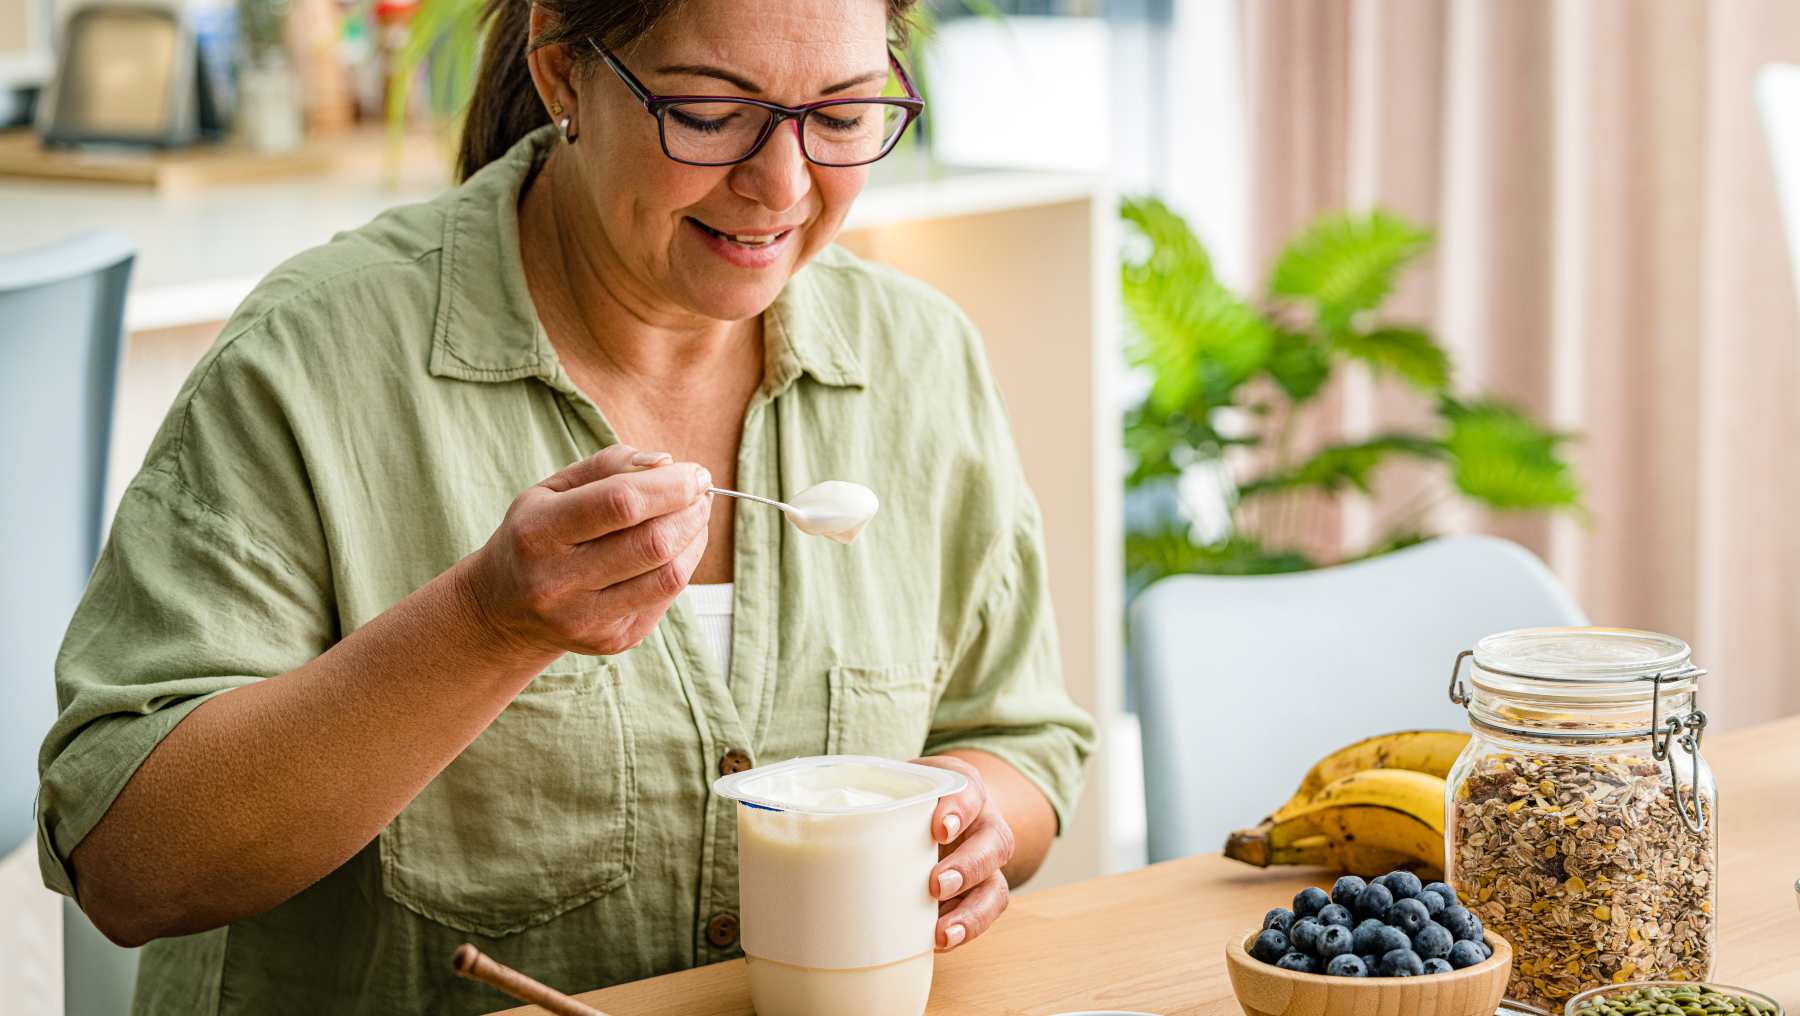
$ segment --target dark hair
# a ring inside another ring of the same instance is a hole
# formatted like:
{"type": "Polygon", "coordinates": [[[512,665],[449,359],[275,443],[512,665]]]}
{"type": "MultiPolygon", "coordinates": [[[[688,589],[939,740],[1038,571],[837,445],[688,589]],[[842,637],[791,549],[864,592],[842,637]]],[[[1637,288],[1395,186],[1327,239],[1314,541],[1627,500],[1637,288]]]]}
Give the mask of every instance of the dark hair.
{"type": "MultiPolygon", "coordinates": [[[[486,36],[473,95],[465,117],[458,158],[458,178],[466,179],[488,163],[498,159],[526,134],[550,121],[534,85],[526,59],[532,3],[540,4],[555,17],[556,27],[536,41],[539,46],[594,39],[615,50],[642,36],[682,0],[487,0],[481,16],[486,25],[486,36]]],[[[891,36],[902,41],[908,27],[905,16],[918,0],[886,0],[891,36]]],[[[575,55],[577,66],[592,63],[594,55],[583,45],[575,55]]]]}

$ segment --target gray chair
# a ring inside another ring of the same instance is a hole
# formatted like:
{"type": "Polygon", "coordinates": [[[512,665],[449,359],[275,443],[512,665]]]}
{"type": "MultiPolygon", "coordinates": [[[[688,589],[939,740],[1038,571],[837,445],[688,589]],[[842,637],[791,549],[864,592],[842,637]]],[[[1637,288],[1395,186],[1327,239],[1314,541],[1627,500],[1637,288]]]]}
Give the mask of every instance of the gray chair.
{"type": "MultiPolygon", "coordinates": [[[[5,653],[0,678],[0,854],[35,834],[36,753],[56,713],[52,666],[61,636],[91,572],[99,549],[115,388],[121,358],[124,304],[135,249],[124,235],[95,232],[44,248],[0,255],[0,563],[0,645],[5,653]]],[[[72,905],[65,906],[64,943],[67,1012],[74,1015],[128,1012],[137,955],[108,943],[72,905]]]]}
{"type": "Polygon", "coordinates": [[[1287,798],[1311,763],[1330,751],[1370,735],[1406,729],[1467,729],[1463,712],[1446,698],[1449,674],[1454,657],[1484,635],[1513,628],[1586,624],[1583,612],[1542,563],[1521,547],[1493,537],[1469,536],[1440,539],[1363,562],[1289,575],[1244,577],[1179,576],[1157,582],[1136,599],[1131,612],[1130,667],[1142,728],[1149,859],[1153,862],[1221,849],[1228,831],[1254,824],[1287,798]]]}

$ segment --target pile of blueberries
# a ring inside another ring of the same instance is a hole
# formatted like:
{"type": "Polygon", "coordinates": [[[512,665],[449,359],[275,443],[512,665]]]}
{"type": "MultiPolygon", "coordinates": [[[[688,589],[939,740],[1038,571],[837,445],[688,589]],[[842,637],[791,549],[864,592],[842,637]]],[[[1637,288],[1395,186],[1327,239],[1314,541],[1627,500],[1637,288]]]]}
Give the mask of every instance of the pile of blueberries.
{"type": "Polygon", "coordinates": [[[1396,871],[1367,882],[1356,875],[1338,878],[1330,894],[1311,886],[1295,896],[1292,910],[1280,907],[1269,911],[1249,952],[1257,959],[1292,971],[1350,977],[1406,977],[1444,973],[1478,964],[1493,955],[1479,918],[1461,904],[1453,889],[1440,881],[1427,885],[1411,872],[1396,871]]]}

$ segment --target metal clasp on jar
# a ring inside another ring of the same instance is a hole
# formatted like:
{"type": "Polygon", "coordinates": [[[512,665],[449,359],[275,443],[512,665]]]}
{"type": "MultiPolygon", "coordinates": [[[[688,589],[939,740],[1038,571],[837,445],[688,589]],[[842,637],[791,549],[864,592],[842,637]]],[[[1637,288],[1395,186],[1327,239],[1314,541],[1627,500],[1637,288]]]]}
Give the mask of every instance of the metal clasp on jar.
{"type": "MultiPolygon", "coordinates": [[[[1697,688],[1690,693],[1689,706],[1685,716],[1668,718],[1665,723],[1659,715],[1662,683],[1696,679],[1707,672],[1702,668],[1689,664],[1673,671],[1652,674],[1635,679],[1653,683],[1651,726],[1646,730],[1597,733],[1558,732],[1555,737],[1566,740],[1607,740],[1625,736],[1647,735],[1654,760],[1666,765],[1677,812],[1684,826],[1697,835],[1705,831],[1708,818],[1699,789],[1700,744],[1709,719],[1697,706],[1697,688]],[[1692,792],[1684,798],[1670,744],[1676,738],[1680,747],[1690,755],[1692,792]]],[[[1461,677],[1463,662],[1474,655],[1474,650],[1463,650],[1455,658],[1447,692],[1453,704],[1467,708],[1471,700],[1461,677]]],[[[1488,668],[1490,672],[1523,679],[1561,684],[1584,684],[1585,680],[1518,673],[1488,668]]],[[[1507,732],[1529,737],[1541,736],[1541,732],[1513,729],[1507,732]]]]}
{"type": "Polygon", "coordinates": [[[1684,825],[1695,834],[1705,831],[1707,819],[1701,794],[1699,777],[1700,747],[1709,718],[1697,707],[1697,689],[1690,694],[1689,709],[1685,717],[1669,717],[1666,724],[1660,722],[1660,692],[1663,681],[1691,679],[1705,672],[1691,665],[1667,675],[1659,672],[1649,678],[1653,684],[1653,701],[1650,739],[1653,757],[1667,765],[1677,811],[1684,825]],[[1689,754],[1691,761],[1691,792],[1685,804],[1676,768],[1676,763],[1670,751],[1670,741],[1680,737],[1679,746],[1689,754]]]}

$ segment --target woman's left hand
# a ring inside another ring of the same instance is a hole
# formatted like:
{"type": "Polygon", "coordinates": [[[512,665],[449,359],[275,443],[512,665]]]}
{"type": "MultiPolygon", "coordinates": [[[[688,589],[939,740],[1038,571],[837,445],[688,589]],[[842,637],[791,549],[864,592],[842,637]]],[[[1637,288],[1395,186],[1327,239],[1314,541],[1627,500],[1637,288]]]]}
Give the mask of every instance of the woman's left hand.
{"type": "Polygon", "coordinates": [[[948,755],[915,759],[916,763],[957,772],[967,778],[968,784],[962,792],[940,799],[932,819],[932,835],[940,846],[940,862],[931,872],[928,889],[939,902],[939,918],[935,932],[935,947],[946,952],[985,932],[1007,907],[1010,888],[1002,869],[1013,857],[1015,846],[1014,832],[995,802],[989,798],[981,773],[970,763],[948,755]]]}

